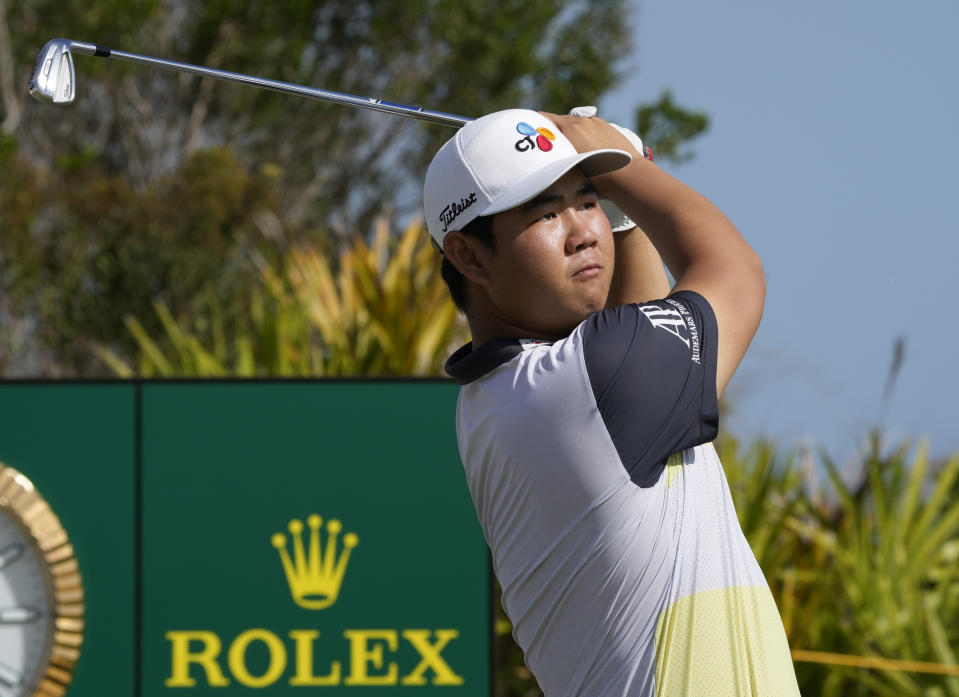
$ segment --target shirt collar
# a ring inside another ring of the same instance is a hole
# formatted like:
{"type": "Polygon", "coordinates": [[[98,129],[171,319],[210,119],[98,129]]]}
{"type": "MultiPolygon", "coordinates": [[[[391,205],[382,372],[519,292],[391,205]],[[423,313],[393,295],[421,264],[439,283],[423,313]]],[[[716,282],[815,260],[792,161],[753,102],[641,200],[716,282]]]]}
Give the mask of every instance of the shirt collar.
{"type": "Polygon", "coordinates": [[[474,349],[471,341],[452,354],[445,365],[445,371],[462,385],[475,381],[499,366],[507,362],[524,351],[538,345],[553,343],[548,341],[525,339],[493,339],[474,349]]]}

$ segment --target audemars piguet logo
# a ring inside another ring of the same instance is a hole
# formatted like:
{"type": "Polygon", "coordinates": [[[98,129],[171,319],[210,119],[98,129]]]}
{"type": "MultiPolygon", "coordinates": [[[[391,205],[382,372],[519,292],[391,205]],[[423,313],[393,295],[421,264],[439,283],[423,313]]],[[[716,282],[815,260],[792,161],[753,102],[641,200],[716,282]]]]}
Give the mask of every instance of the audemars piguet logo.
{"type": "Polygon", "coordinates": [[[692,314],[684,305],[671,298],[667,298],[666,301],[676,309],[665,308],[655,304],[641,305],[639,308],[654,327],[665,330],[672,334],[685,344],[691,351],[690,360],[696,363],[700,364],[700,345],[699,332],[692,314]]]}
{"type": "Polygon", "coordinates": [[[474,204],[477,200],[477,194],[473,192],[457,201],[453,201],[442,210],[439,217],[443,225],[442,231],[445,232],[448,230],[449,226],[461,213],[474,204]]]}

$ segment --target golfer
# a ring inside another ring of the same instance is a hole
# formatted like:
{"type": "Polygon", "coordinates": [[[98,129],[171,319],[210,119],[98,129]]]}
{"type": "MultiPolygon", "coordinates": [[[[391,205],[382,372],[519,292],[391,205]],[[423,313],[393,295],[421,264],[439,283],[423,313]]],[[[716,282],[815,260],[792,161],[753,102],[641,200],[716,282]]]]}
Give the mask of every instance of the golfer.
{"type": "Polygon", "coordinates": [[[787,696],[799,694],[783,626],[771,593],[738,522],[722,468],[711,442],[718,433],[718,399],[743,357],[761,319],[765,287],[761,261],[726,217],[713,204],[645,159],[618,129],[599,119],[507,109],[470,122],[439,150],[427,172],[424,201],[430,235],[443,254],[443,273],[455,302],[467,317],[473,340],[450,357],[446,369],[461,385],[456,418],[458,441],[469,487],[492,557],[516,640],[546,696],[787,696]],[[634,223],[614,234],[599,199],[609,199],[634,223]],[[670,290],[663,260],[677,282],[670,290]]]}

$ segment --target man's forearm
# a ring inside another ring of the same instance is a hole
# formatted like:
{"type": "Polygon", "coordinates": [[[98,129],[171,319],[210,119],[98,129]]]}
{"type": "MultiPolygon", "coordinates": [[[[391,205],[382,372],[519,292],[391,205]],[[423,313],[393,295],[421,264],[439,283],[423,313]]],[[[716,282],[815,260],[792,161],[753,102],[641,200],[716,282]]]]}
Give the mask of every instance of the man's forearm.
{"type": "Polygon", "coordinates": [[[607,308],[630,303],[639,303],[665,297],[669,292],[670,287],[663,263],[659,253],[644,232],[637,227],[614,234],[616,262],[607,308]]]}
{"type": "Polygon", "coordinates": [[[744,252],[751,251],[725,216],[702,195],[669,175],[651,162],[635,158],[631,164],[615,173],[594,179],[603,196],[613,201],[646,232],[675,278],[680,280],[690,264],[710,257],[727,257],[731,260],[738,260],[744,252]],[[725,239],[727,243],[723,249],[716,245],[717,239],[725,239]]]}
{"type": "Polygon", "coordinates": [[[627,167],[594,180],[602,195],[611,200],[645,231],[676,280],[675,290],[693,290],[707,298],[714,311],[719,329],[717,369],[717,391],[721,395],[749,345],[761,318],[765,291],[765,278],[759,257],[724,214],[702,195],[670,176],[648,161],[636,157],[627,167]]]}

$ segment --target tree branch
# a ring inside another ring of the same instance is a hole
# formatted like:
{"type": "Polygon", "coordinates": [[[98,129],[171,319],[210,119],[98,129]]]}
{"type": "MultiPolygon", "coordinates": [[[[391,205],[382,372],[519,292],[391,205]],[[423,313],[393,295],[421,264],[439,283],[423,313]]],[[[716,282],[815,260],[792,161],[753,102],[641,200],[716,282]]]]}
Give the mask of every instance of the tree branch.
{"type": "Polygon", "coordinates": [[[6,17],[7,11],[5,0],[0,0],[0,92],[6,113],[3,122],[0,126],[3,132],[8,134],[13,132],[19,124],[24,106],[24,97],[19,97],[14,85],[14,62],[9,30],[6,17]]]}
{"type": "Polygon", "coordinates": [[[187,126],[187,135],[184,147],[187,156],[197,148],[197,140],[211,104],[215,80],[201,80],[199,87],[199,91],[190,114],[187,126]]]}

